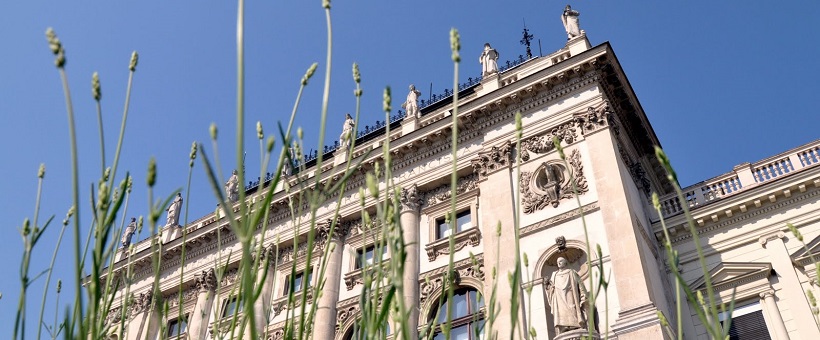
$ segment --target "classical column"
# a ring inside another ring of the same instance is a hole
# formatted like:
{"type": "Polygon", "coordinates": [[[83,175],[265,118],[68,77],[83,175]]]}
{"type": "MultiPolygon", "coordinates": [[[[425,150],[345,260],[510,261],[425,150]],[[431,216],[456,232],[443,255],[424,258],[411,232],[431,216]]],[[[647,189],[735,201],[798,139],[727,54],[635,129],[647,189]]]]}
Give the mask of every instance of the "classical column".
{"type": "MultiPolygon", "coordinates": [[[[508,274],[513,272],[515,268],[515,253],[511,246],[515,243],[514,219],[515,209],[514,181],[510,170],[512,165],[513,146],[509,144],[504,144],[500,146],[495,146],[479,153],[479,158],[471,161],[474,170],[479,176],[481,215],[485,230],[482,234],[484,247],[484,258],[486,266],[493,266],[497,263],[498,267],[494,271],[491,267],[484,270],[489,273],[497,273],[495,278],[491,275],[486,275],[484,285],[484,297],[490,297],[495,287],[496,300],[501,302],[498,316],[493,324],[493,329],[487,329],[485,334],[497,333],[500,338],[508,339],[515,326],[511,322],[511,316],[513,312],[520,313],[518,321],[524,323],[524,314],[519,311],[511,311],[509,302],[512,298],[513,290],[509,283],[508,274]],[[500,224],[501,232],[497,233],[496,228],[500,224]],[[500,252],[497,252],[497,244],[501,245],[500,252]]],[[[520,296],[519,301],[524,298],[520,296]]]]}
{"type": "Polygon", "coordinates": [[[773,325],[777,340],[790,340],[789,336],[774,297],[775,292],[772,289],[759,294],[764,312],[769,316],[769,320],[773,325]]]}
{"type": "Polygon", "coordinates": [[[215,273],[213,268],[201,272],[201,274],[197,276],[195,285],[198,292],[197,301],[195,306],[189,317],[188,329],[189,339],[205,339],[208,333],[208,328],[215,298],[216,278],[215,273]]]}
{"type": "Polygon", "coordinates": [[[801,338],[810,339],[820,339],[820,331],[814,318],[811,309],[796,273],[787,248],[783,240],[785,236],[783,232],[777,232],[771,235],[762,237],[758,240],[762,246],[767,249],[773,270],[778,274],[779,281],[783,286],[782,291],[788,304],[795,322],[796,326],[801,338]]]}
{"type": "MultiPolygon", "coordinates": [[[[262,257],[259,264],[257,282],[261,282],[262,288],[260,295],[254,304],[254,317],[257,334],[263,334],[265,328],[273,318],[272,316],[271,301],[275,275],[274,268],[272,268],[275,246],[271,245],[270,247],[262,249],[262,257]],[[263,274],[266,277],[262,278],[263,274]]],[[[246,335],[250,336],[249,329],[246,335]]]]}
{"type": "Polygon", "coordinates": [[[331,234],[331,219],[326,222],[318,225],[319,233],[319,237],[326,238],[330,243],[330,253],[327,260],[326,268],[321,269],[324,273],[325,284],[322,288],[322,293],[318,300],[318,305],[314,325],[314,339],[333,339],[335,336],[335,330],[337,314],[337,306],[341,284],[342,256],[344,249],[344,239],[348,231],[344,225],[337,222],[331,234]]]}
{"type": "Polygon", "coordinates": [[[127,314],[128,322],[127,322],[125,339],[137,339],[156,338],[160,320],[158,303],[150,290],[140,294],[136,297],[134,302],[129,306],[129,310],[127,314]]]}
{"type": "MultiPolygon", "coordinates": [[[[401,210],[400,215],[400,222],[402,227],[404,248],[406,253],[406,257],[404,262],[403,281],[403,297],[405,305],[408,309],[409,315],[407,315],[406,324],[396,326],[398,327],[408,327],[411,340],[418,338],[419,298],[420,248],[419,224],[421,200],[417,191],[417,187],[414,183],[411,187],[402,189],[400,197],[401,210]]],[[[403,332],[397,328],[396,332],[403,332]]]]}

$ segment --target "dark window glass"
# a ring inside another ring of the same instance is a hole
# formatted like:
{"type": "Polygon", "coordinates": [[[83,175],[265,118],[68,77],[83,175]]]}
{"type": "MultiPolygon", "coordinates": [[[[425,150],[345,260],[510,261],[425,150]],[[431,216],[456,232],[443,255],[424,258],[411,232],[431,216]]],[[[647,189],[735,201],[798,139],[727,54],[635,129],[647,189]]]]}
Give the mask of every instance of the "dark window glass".
{"type": "Polygon", "coordinates": [[[187,315],[180,318],[174,319],[168,322],[168,329],[167,333],[168,337],[175,337],[185,333],[187,330],[187,315]]]}
{"type": "MultiPolygon", "coordinates": [[[[452,299],[445,300],[439,307],[436,322],[439,325],[445,323],[447,319],[447,309],[449,304],[452,304],[452,314],[451,318],[452,322],[451,339],[456,340],[479,340],[483,338],[483,332],[484,320],[477,314],[484,305],[483,298],[475,289],[468,288],[456,290],[453,295],[452,299]]],[[[440,327],[435,327],[436,333],[434,339],[444,339],[444,335],[440,331],[440,327]]],[[[435,314],[430,316],[431,320],[437,316],[435,314]]]]}

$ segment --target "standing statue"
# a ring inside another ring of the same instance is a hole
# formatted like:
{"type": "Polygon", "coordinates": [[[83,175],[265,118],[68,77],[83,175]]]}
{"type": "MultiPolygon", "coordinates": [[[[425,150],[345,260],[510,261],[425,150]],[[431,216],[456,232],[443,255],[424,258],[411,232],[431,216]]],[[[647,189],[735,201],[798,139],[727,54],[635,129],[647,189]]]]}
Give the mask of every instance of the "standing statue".
{"type": "Polygon", "coordinates": [[[234,202],[238,201],[239,197],[238,188],[239,183],[238,174],[237,170],[233,170],[232,175],[228,180],[225,185],[225,189],[227,198],[229,202],[234,202]]]}
{"type": "Polygon", "coordinates": [[[566,5],[566,6],[561,17],[561,19],[568,36],[568,40],[576,37],[582,35],[579,25],[579,20],[578,18],[580,14],[578,11],[572,10],[570,5],[566,5]]]}
{"type": "Polygon", "coordinates": [[[178,193],[175,199],[171,203],[167,210],[167,217],[166,226],[171,226],[179,224],[179,213],[181,209],[182,201],[181,193],[178,193]]]}
{"type": "Polygon", "coordinates": [[[121,240],[122,244],[122,248],[126,248],[131,244],[132,238],[135,232],[137,227],[136,223],[136,219],[132,217],[131,222],[127,226],[122,236],[121,240]]]}
{"type": "Polygon", "coordinates": [[[484,43],[484,49],[480,57],[479,61],[482,65],[482,77],[484,77],[498,72],[498,66],[497,61],[499,57],[499,53],[491,47],[489,43],[484,43]]]}
{"type": "Polygon", "coordinates": [[[411,84],[409,87],[409,92],[407,96],[406,101],[402,104],[402,108],[406,109],[406,117],[419,117],[420,115],[418,104],[418,99],[421,94],[418,90],[416,90],[415,86],[411,84]]]}
{"type": "Polygon", "coordinates": [[[576,271],[567,267],[567,259],[560,256],[557,260],[558,270],[553,272],[549,280],[546,285],[546,290],[548,301],[553,317],[553,323],[555,328],[556,334],[560,334],[572,330],[586,327],[586,292],[576,271]]]}
{"type": "Polygon", "coordinates": [[[351,115],[347,112],[343,127],[341,135],[340,133],[339,145],[339,149],[343,149],[347,148],[350,144],[353,135],[353,131],[355,123],[351,115]]]}

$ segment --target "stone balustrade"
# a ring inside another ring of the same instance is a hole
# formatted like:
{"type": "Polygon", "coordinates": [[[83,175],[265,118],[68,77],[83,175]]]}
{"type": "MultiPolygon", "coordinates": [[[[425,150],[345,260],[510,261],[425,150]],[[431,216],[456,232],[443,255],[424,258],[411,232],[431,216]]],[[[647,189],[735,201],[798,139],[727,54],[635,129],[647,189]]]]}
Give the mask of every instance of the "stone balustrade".
{"type": "MultiPolygon", "coordinates": [[[[755,163],[745,163],[735,166],[733,171],[695,184],[682,189],[686,203],[691,210],[735,194],[768,181],[798,172],[804,169],[820,164],[820,140],[818,140],[762,160],[755,163]]],[[[671,193],[660,198],[661,211],[664,218],[676,215],[683,212],[680,200],[676,193],[671,193]]]]}

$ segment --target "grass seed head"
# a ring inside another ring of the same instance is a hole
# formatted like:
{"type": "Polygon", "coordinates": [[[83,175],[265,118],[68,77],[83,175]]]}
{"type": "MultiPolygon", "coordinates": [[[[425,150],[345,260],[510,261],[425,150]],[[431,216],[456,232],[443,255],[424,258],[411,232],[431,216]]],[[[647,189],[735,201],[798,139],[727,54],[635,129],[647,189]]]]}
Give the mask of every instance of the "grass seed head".
{"type": "Polygon", "coordinates": [[[450,42],[452,54],[451,57],[453,61],[457,63],[460,62],[460,36],[458,30],[455,28],[451,28],[450,35],[450,42]]]}
{"type": "Polygon", "coordinates": [[[132,72],[134,72],[138,63],[138,55],[137,51],[133,51],[131,57],[129,65],[129,70],[132,72]]]}
{"type": "Polygon", "coordinates": [[[301,83],[304,86],[308,84],[308,80],[312,77],[316,70],[319,64],[314,62],[308,69],[305,74],[302,78],[301,83]]]}
{"type": "Polygon", "coordinates": [[[156,181],[156,161],[154,157],[151,157],[150,161],[149,159],[147,178],[147,183],[149,187],[153,187],[156,181]]]}
{"type": "Polygon", "coordinates": [[[261,121],[257,121],[256,126],[257,137],[259,140],[263,140],[264,136],[264,134],[262,125],[261,121]]]}
{"type": "Polygon", "coordinates": [[[98,72],[95,71],[92,75],[92,95],[94,99],[94,100],[99,101],[101,100],[101,86],[98,72]]]}
{"type": "Polygon", "coordinates": [[[358,64],[355,61],[352,66],[353,77],[354,81],[356,84],[360,84],[361,78],[358,64]]]}
{"type": "Polygon", "coordinates": [[[391,90],[390,86],[386,86],[384,90],[383,95],[383,110],[386,112],[390,112],[392,111],[391,102],[391,90]]]}
{"type": "Polygon", "coordinates": [[[45,164],[43,163],[41,163],[38,170],[38,174],[37,177],[41,179],[44,178],[45,172],[45,164]]]}
{"type": "Polygon", "coordinates": [[[212,140],[217,140],[218,133],[218,129],[216,123],[212,122],[209,128],[209,133],[212,140]]]}
{"type": "Polygon", "coordinates": [[[275,140],[274,136],[269,136],[266,143],[266,151],[270,153],[271,152],[275,145],[275,140]]]}

